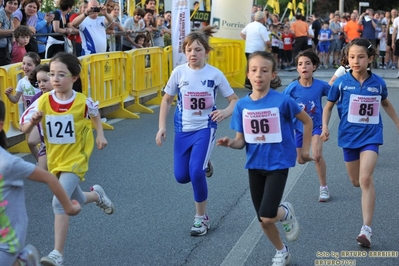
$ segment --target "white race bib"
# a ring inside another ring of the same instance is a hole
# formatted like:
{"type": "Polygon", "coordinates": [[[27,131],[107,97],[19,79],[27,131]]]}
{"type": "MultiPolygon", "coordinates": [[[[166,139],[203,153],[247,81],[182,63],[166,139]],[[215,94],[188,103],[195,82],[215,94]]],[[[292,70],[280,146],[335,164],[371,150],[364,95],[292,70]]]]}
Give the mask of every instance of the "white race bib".
{"type": "Polygon", "coordinates": [[[70,144],[76,142],[76,138],[74,126],[74,120],[72,114],[66,114],[64,115],[46,115],[45,123],[46,129],[46,135],[49,143],[56,144],[70,144]]]}
{"type": "Polygon", "coordinates": [[[243,112],[244,137],[246,142],[251,144],[272,143],[278,143],[282,141],[281,127],[280,122],[280,114],[278,108],[274,107],[275,108],[270,108],[258,110],[250,110],[244,109],[243,112]]]}
{"type": "Polygon", "coordinates": [[[350,99],[348,113],[348,122],[354,123],[365,124],[379,124],[379,111],[381,103],[381,95],[372,96],[368,96],[351,94],[350,99]]]}
{"type": "Polygon", "coordinates": [[[211,112],[214,104],[213,95],[206,91],[202,91],[204,92],[185,92],[183,96],[183,108],[185,112],[192,112],[193,117],[194,116],[198,116],[209,115],[211,112]]]}

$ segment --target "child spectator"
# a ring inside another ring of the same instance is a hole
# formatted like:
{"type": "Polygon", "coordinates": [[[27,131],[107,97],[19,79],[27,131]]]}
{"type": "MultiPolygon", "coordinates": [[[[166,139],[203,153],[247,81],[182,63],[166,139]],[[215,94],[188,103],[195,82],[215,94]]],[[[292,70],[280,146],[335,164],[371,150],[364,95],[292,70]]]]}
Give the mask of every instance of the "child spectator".
{"type": "Polygon", "coordinates": [[[378,33],[379,45],[379,68],[387,69],[387,65],[385,61],[385,57],[387,48],[387,31],[386,24],[381,24],[381,32],[378,33]]]}
{"type": "Polygon", "coordinates": [[[164,18],[160,16],[156,18],[156,24],[157,30],[153,31],[153,44],[154,48],[155,46],[163,48],[165,46],[164,41],[164,34],[166,33],[170,33],[170,30],[165,27],[164,24],[164,18]]]}
{"type": "Polygon", "coordinates": [[[132,49],[144,48],[143,47],[144,43],[146,39],[146,36],[143,34],[138,34],[135,39],[134,41],[135,45],[134,44],[132,49]]]}
{"type": "Polygon", "coordinates": [[[271,33],[270,31],[270,37],[272,45],[272,49],[271,50],[278,65],[279,44],[280,44],[281,37],[279,36],[278,29],[278,25],[272,24],[270,26],[271,33]]]}
{"type": "Polygon", "coordinates": [[[331,29],[329,27],[329,22],[324,20],[322,28],[319,32],[318,38],[319,42],[318,46],[319,50],[320,61],[324,64],[324,68],[328,70],[328,66],[329,58],[328,58],[330,46],[333,39],[333,33],[331,29]]]}
{"type": "Polygon", "coordinates": [[[25,47],[29,42],[31,35],[32,37],[32,33],[30,30],[28,26],[25,26],[21,25],[16,28],[14,32],[14,36],[15,40],[12,45],[11,58],[12,63],[15,63],[22,62],[24,55],[25,57],[26,51],[25,47]]]}
{"type": "Polygon", "coordinates": [[[286,25],[285,27],[284,25],[284,31],[282,35],[283,45],[283,63],[284,69],[288,69],[292,61],[292,52],[293,46],[294,36],[290,31],[290,27],[286,25]]]}
{"type": "Polygon", "coordinates": [[[279,42],[279,49],[278,58],[279,68],[282,69],[282,65],[283,51],[284,44],[283,41],[282,36],[284,29],[283,24],[279,24],[278,29],[278,35],[280,39],[279,42]]]}

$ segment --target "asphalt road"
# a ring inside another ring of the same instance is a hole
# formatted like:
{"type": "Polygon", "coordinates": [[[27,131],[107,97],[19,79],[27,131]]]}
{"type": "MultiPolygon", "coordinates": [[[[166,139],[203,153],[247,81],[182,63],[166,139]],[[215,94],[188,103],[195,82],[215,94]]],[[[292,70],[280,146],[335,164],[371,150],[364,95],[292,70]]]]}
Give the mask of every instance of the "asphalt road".
{"type": "MultiPolygon", "coordinates": [[[[211,231],[204,237],[191,237],[189,233],[195,212],[191,186],[178,184],[173,177],[173,116],[171,111],[167,140],[161,148],[154,143],[157,130],[159,108],[154,107],[155,114],[141,114],[138,120],[111,120],[115,129],[105,132],[109,145],[104,151],[94,150],[91,160],[90,170],[81,186],[85,191],[95,184],[101,184],[116,206],[116,212],[109,217],[93,204],[86,205],[78,216],[71,219],[64,259],[67,266],[160,265],[205,265],[246,266],[269,265],[276,251],[261,231],[251,202],[246,171],[244,167],[246,151],[215,147],[211,158],[215,168],[213,177],[208,180],[209,190],[208,211],[211,221],[211,231]]],[[[309,266],[317,263],[340,262],[344,265],[364,265],[368,266],[399,265],[398,254],[399,241],[398,226],[398,165],[399,136],[395,126],[383,110],[385,145],[381,146],[379,160],[375,172],[375,183],[377,198],[373,226],[372,249],[363,249],[358,246],[356,238],[362,224],[360,204],[360,190],[351,185],[347,176],[341,150],[337,145],[337,121],[335,109],[331,122],[331,138],[324,146],[324,156],[327,163],[327,176],[332,198],[328,203],[318,203],[318,180],[313,163],[297,166],[291,169],[284,197],[293,204],[300,223],[301,233],[298,239],[292,243],[286,242],[291,250],[293,258],[291,265],[309,266]],[[369,253],[369,251],[394,251],[394,253],[369,253]],[[386,258],[391,254],[395,258],[386,258]]],[[[45,185],[27,181],[26,186],[26,195],[29,218],[28,242],[34,244],[44,256],[53,249],[53,216],[51,204],[52,195],[45,185]]],[[[224,121],[219,126],[217,137],[236,135],[229,127],[229,121],[224,121]]],[[[399,89],[389,90],[389,98],[399,112],[399,89]]],[[[223,108],[228,103],[219,96],[218,107],[223,108]]],[[[242,97],[249,91],[237,88],[238,97],[242,97]]],[[[32,157],[28,155],[24,159],[32,161],[32,157]]]]}

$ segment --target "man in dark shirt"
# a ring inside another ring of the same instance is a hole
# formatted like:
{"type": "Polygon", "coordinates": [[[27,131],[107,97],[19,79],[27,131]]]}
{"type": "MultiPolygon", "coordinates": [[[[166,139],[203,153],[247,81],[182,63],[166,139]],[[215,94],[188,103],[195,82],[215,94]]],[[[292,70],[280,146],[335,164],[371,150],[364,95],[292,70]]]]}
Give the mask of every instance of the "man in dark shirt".
{"type": "Polygon", "coordinates": [[[318,36],[321,29],[321,25],[319,17],[317,13],[313,13],[312,16],[313,18],[312,29],[314,32],[313,42],[314,42],[315,51],[317,51],[318,43],[318,36]]]}

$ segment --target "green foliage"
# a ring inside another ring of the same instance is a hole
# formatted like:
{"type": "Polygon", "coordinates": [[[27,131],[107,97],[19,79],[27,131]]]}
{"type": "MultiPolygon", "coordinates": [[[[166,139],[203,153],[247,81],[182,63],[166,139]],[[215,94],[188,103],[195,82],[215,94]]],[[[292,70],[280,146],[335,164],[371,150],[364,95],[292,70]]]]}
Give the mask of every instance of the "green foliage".
{"type": "Polygon", "coordinates": [[[46,13],[53,12],[56,10],[55,4],[53,0],[43,0],[42,3],[41,9],[40,9],[41,11],[46,13]]]}

